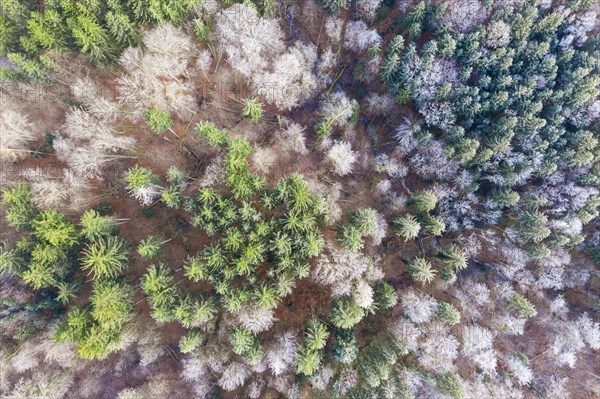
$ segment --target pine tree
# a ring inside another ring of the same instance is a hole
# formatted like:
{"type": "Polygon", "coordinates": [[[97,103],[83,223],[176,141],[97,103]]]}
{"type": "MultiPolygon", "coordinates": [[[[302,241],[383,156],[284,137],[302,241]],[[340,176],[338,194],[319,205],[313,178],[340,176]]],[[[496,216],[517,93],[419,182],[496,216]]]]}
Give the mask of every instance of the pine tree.
{"type": "Polygon", "coordinates": [[[35,2],[32,0],[2,0],[3,15],[4,15],[16,23],[24,24],[29,16],[35,2]]]}
{"type": "Polygon", "coordinates": [[[22,271],[25,264],[24,260],[20,257],[16,249],[12,249],[8,250],[0,250],[0,275],[7,274],[17,274],[22,271]]]}
{"type": "Polygon", "coordinates": [[[58,293],[56,299],[59,302],[64,305],[68,304],[71,298],[76,298],[79,292],[79,287],[77,283],[69,283],[62,281],[55,284],[58,289],[58,293]]]}
{"type": "Polygon", "coordinates": [[[94,275],[96,279],[103,277],[114,277],[121,273],[128,265],[128,253],[125,242],[117,237],[108,237],[90,243],[83,251],[81,261],[83,270],[89,270],[89,273],[94,275]]]}
{"type": "Polygon", "coordinates": [[[127,7],[132,10],[133,14],[135,18],[139,24],[151,21],[151,16],[149,8],[149,0],[127,0],[127,7]]]}
{"type": "Polygon", "coordinates": [[[463,385],[459,376],[455,373],[451,372],[446,373],[437,376],[436,381],[436,387],[438,391],[449,396],[453,399],[464,399],[464,394],[463,385]]]}
{"type": "Polygon", "coordinates": [[[362,208],[356,210],[352,213],[350,217],[352,225],[358,229],[362,235],[372,235],[376,232],[378,225],[377,217],[377,213],[374,209],[370,208],[362,208]]]}
{"type": "Polygon", "coordinates": [[[10,80],[20,81],[25,80],[37,80],[49,82],[52,81],[42,64],[37,60],[29,58],[21,53],[8,53],[7,57],[11,64],[15,65],[15,69],[1,67],[0,70],[1,76],[10,80]]]}
{"type": "Polygon", "coordinates": [[[242,327],[234,327],[229,334],[229,339],[232,345],[234,353],[241,355],[245,353],[254,345],[255,337],[250,330],[246,329],[242,327]]]}
{"type": "Polygon", "coordinates": [[[63,20],[57,11],[53,10],[47,10],[42,14],[35,11],[31,13],[30,19],[27,22],[27,28],[31,39],[45,49],[63,50],[67,48],[68,39],[63,20]]]}
{"type": "Polygon", "coordinates": [[[228,146],[230,141],[229,137],[227,133],[217,128],[215,124],[211,122],[201,122],[196,125],[196,129],[199,135],[208,141],[210,145],[220,148],[224,148],[228,146]]]}
{"type": "Polygon", "coordinates": [[[259,364],[263,356],[263,350],[260,344],[258,337],[249,330],[242,327],[234,327],[229,334],[229,339],[232,345],[233,352],[243,357],[249,365],[259,364]]]}
{"type": "Polygon", "coordinates": [[[420,223],[424,231],[428,232],[436,236],[441,236],[444,231],[445,231],[446,227],[444,222],[439,216],[423,215],[420,219],[420,223]]]}
{"type": "Polygon", "coordinates": [[[12,52],[16,51],[18,47],[18,30],[16,25],[8,18],[3,15],[0,15],[0,55],[5,55],[12,52]]]}
{"type": "Polygon", "coordinates": [[[338,229],[338,241],[344,246],[352,251],[356,252],[360,251],[363,247],[364,243],[363,242],[362,235],[359,229],[353,226],[349,225],[340,225],[338,229]]]}
{"type": "Polygon", "coordinates": [[[161,192],[161,197],[163,202],[170,208],[179,208],[184,204],[184,199],[179,189],[175,187],[170,187],[161,192]]]}
{"type": "Polygon", "coordinates": [[[380,386],[382,382],[388,379],[392,372],[392,366],[396,363],[397,359],[401,352],[401,347],[395,338],[388,331],[383,331],[372,338],[368,346],[361,351],[358,356],[356,368],[359,374],[361,381],[368,387],[374,388],[380,386]]]}
{"type": "Polygon", "coordinates": [[[378,308],[388,309],[392,308],[397,304],[398,300],[398,296],[396,292],[393,287],[389,284],[385,282],[380,282],[376,284],[374,292],[374,305],[378,308]]]}
{"type": "Polygon", "coordinates": [[[125,177],[127,183],[127,187],[129,190],[133,190],[155,183],[158,179],[152,172],[149,168],[143,167],[137,165],[128,170],[125,177]]]}
{"type": "Polygon", "coordinates": [[[65,341],[78,342],[83,340],[93,321],[89,311],[79,308],[75,308],[69,312],[65,321],[60,325],[55,334],[54,338],[60,341],[65,341]]]}
{"type": "Polygon", "coordinates": [[[39,289],[46,287],[55,286],[58,282],[56,278],[57,274],[52,265],[47,262],[42,262],[38,261],[30,264],[27,270],[23,271],[21,275],[23,281],[30,285],[35,289],[39,289]]]}
{"type": "Polygon", "coordinates": [[[218,310],[216,305],[212,297],[207,299],[197,299],[194,304],[193,309],[193,317],[194,323],[205,323],[210,321],[214,317],[218,310]]]}
{"type": "Polygon", "coordinates": [[[211,32],[210,28],[202,19],[198,18],[197,18],[193,20],[194,24],[194,33],[197,40],[201,42],[208,42],[210,38],[210,34],[211,32]]]}
{"type": "Polygon", "coordinates": [[[517,226],[519,233],[523,239],[527,242],[539,243],[540,242],[550,235],[551,231],[547,226],[548,220],[547,216],[536,210],[531,210],[533,211],[525,210],[527,211],[521,212],[517,220],[517,226]]]}
{"type": "Polygon", "coordinates": [[[161,196],[163,189],[160,185],[160,179],[148,168],[137,165],[134,167],[129,169],[126,174],[125,179],[127,183],[127,188],[132,195],[139,200],[142,205],[150,205],[161,196]]]}
{"type": "Polygon", "coordinates": [[[175,25],[181,25],[185,20],[189,12],[196,3],[194,0],[148,0],[148,6],[144,5],[143,7],[148,7],[149,15],[156,21],[160,22],[167,21],[172,23],[175,25]]]}
{"type": "Polygon", "coordinates": [[[342,9],[346,9],[349,5],[349,1],[347,0],[320,0],[323,4],[323,6],[330,14],[335,15],[339,14],[342,9]]]}
{"type": "Polygon", "coordinates": [[[205,261],[199,257],[190,257],[189,255],[185,262],[184,267],[186,277],[195,282],[202,280],[208,280],[210,276],[209,268],[205,261]]]}
{"type": "Polygon", "coordinates": [[[493,199],[497,201],[498,205],[502,208],[511,207],[517,204],[520,198],[518,193],[508,188],[496,188],[491,195],[493,199]]]}
{"type": "Polygon", "coordinates": [[[426,6],[424,1],[419,1],[410,12],[406,14],[405,19],[408,29],[409,37],[413,40],[421,36],[424,26],[425,19],[426,13],[426,6]]]}
{"type": "Polygon", "coordinates": [[[268,284],[263,284],[255,289],[254,297],[258,306],[265,309],[271,309],[277,306],[278,299],[277,294],[277,290],[272,285],[268,284]]]}
{"type": "Polygon", "coordinates": [[[159,264],[151,265],[141,281],[141,288],[148,297],[148,299],[152,307],[156,309],[169,309],[173,307],[179,296],[179,289],[175,284],[173,271],[160,262],[159,264]]]}

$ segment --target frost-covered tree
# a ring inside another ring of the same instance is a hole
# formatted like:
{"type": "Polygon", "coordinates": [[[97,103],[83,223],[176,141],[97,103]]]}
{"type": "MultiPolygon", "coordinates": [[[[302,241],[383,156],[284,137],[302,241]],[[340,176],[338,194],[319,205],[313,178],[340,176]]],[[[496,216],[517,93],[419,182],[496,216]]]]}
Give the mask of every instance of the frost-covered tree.
{"type": "Polygon", "coordinates": [[[357,153],[352,150],[349,142],[337,141],[332,146],[327,153],[327,158],[332,165],[336,174],[343,176],[352,172],[354,164],[356,163],[357,153]]]}
{"type": "Polygon", "coordinates": [[[291,332],[286,332],[277,339],[276,343],[267,351],[266,358],[268,366],[272,373],[276,376],[283,374],[286,371],[295,363],[298,347],[297,339],[295,334],[291,332]]]}
{"type": "Polygon", "coordinates": [[[214,33],[214,38],[227,56],[227,60],[235,71],[244,77],[248,78],[267,69],[269,65],[269,61],[282,52],[285,48],[283,41],[284,36],[277,20],[260,17],[255,7],[242,4],[235,4],[229,8],[221,11],[216,17],[214,33]]]}
{"type": "Polygon", "coordinates": [[[266,309],[253,305],[249,305],[244,307],[235,313],[235,319],[240,325],[256,334],[270,329],[271,327],[277,320],[274,316],[274,312],[273,309],[266,309]]]}
{"type": "Polygon", "coordinates": [[[442,324],[434,323],[426,330],[426,337],[420,345],[421,352],[418,358],[419,363],[424,367],[437,372],[445,372],[450,370],[454,367],[453,363],[458,355],[458,350],[460,346],[459,342],[442,324]]]}
{"type": "Polygon", "coordinates": [[[52,209],[63,208],[78,211],[89,206],[90,203],[94,201],[94,197],[92,193],[92,186],[87,178],[77,175],[68,169],[64,169],[62,179],[57,176],[50,179],[43,173],[31,171],[31,175],[27,170],[24,174],[31,182],[32,199],[36,206],[42,209],[52,209]]]}
{"type": "Polygon", "coordinates": [[[367,281],[363,280],[359,280],[353,287],[352,295],[357,305],[365,309],[369,308],[373,304],[374,300],[374,292],[372,287],[367,281]]]}
{"type": "Polygon", "coordinates": [[[287,121],[287,126],[281,131],[282,143],[286,151],[295,152],[301,155],[305,155],[309,152],[306,146],[306,137],[304,133],[306,128],[301,125],[291,121],[287,121]]]}
{"type": "Polygon", "coordinates": [[[12,110],[4,109],[0,117],[0,130],[2,133],[0,136],[0,159],[13,161],[17,161],[25,157],[30,151],[27,147],[28,143],[36,139],[36,135],[33,126],[25,115],[12,110]]]}
{"type": "Polygon", "coordinates": [[[227,366],[223,373],[218,381],[218,385],[223,389],[227,391],[231,391],[236,389],[242,386],[250,375],[250,371],[246,365],[239,363],[233,362],[227,366]]]}
{"type": "Polygon", "coordinates": [[[127,107],[129,118],[135,121],[141,118],[144,114],[144,109],[159,109],[165,112],[172,112],[183,118],[191,116],[196,108],[196,103],[192,94],[193,90],[189,81],[192,68],[189,66],[195,53],[193,39],[182,30],[168,23],[163,23],[143,33],[142,40],[144,47],[130,47],[124,51],[118,62],[125,68],[126,73],[116,80],[119,86],[119,102],[127,107]]]}
{"type": "Polygon", "coordinates": [[[362,21],[353,21],[346,24],[345,35],[345,41],[344,43],[345,47],[357,52],[361,52],[381,42],[382,39],[375,29],[369,30],[367,25],[362,21]]]}
{"type": "Polygon", "coordinates": [[[526,385],[530,383],[533,379],[533,373],[529,365],[529,359],[525,356],[519,353],[520,354],[511,354],[506,361],[507,368],[514,377],[519,385],[526,385]]]}
{"type": "Polygon", "coordinates": [[[402,307],[406,315],[415,323],[419,324],[428,322],[434,316],[437,309],[437,302],[429,296],[413,290],[409,290],[401,295],[401,301],[402,307]]]}
{"type": "Polygon", "coordinates": [[[289,47],[287,51],[274,60],[271,66],[263,73],[253,76],[253,86],[257,93],[265,98],[267,102],[275,104],[280,109],[287,109],[288,110],[301,105],[314,96],[321,85],[317,78],[313,72],[314,66],[317,61],[317,51],[314,45],[297,42],[293,47],[289,47]]]}
{"type": "Polygon", "coordinates": [[[357,3],[357,7],[359,11],[367,20],[371,20],[375,17],[376,13],[380,6],[383,0],[363,0],[357,3]]]}
{"type": "Polygon", "coordinates": [[[357,279],[369,268],[370,260],[363,255],[352,251],[329,244],[324,252],[317,259],[316,265],[311,273],[311,277],[320,284],[325,285],[332,285],[345,280],[352,280],[357,279]]]}
{"type": "Polygon", "coordinates": [[[493,347],[494,334],[487,329],[480,326],[474,325],[474,326],[463,327],[463,352],[467,358],[474,363],[486,373],[490,374],[494,374],[497,366],[496,352],[493,347]]]}
{"type": "Polygon", "coordinates": [[[318,135],[324,137],[329,135],[334,127],[341,127],[352,121],[353,117],[357,117],[357,110],[359,106],[357,102],[348,98],[344,92],[340,91],[324,96],[321,102],[320,107],[321,122],[318,123],[315,129],[318,135]]]}
{"type": "Polygon", "coordinates": [[[121,155],[120,153],[133,151],[135,147],[135,139],[118,134],[109,121],[99,119],[90,113],[80,108],[73,108],[67,115],[61,134],[55,134],[53,141],[53,146],[58,158],[64,161],[79,175],[91,177],[96,175],[111,162],[125,158],[132,158],[132,156],[121,155]]]}

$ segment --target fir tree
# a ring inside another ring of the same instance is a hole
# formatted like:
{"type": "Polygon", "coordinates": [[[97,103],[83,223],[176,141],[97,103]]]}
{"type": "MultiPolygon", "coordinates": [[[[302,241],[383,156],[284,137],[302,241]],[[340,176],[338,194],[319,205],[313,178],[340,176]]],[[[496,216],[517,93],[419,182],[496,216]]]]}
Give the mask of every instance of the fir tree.
{"type": "Polygon", "coordinates": [[[441,320],[451,325],[459,324],[461,315],[459,311],[450,304],[439,300],[438,305],[438,315],[441,320]]]}
{"type": "Polygon", "coordinates": [[[532,317],[536,315],[537,311],[534,306],[531,302],[521,295],[515,292],[510,300],[509,304],[512,309],[518,310],[522,317],[532,317]]]}
{"type": "Polygon", "coordinates": [[[405,242],[414,239],[418,236],[421,226],[417,220],[413,215],[409,214],[405,214],[398,217],[394,220],[394,225],[397,237],[403,238],[405,242]]]}
{"type": "Polygon", "coordinates": [[[340,298],[342,299],[337,299],[333,302],[330,314],[330,319],[333,325],[337,327],[346,329],[350,328],[362,320],[365,314],[363,309],[357,305],[353,299],[349,298],[340,298]]]}
{"type": "Polygon", "coordinates": [[[116,219],[111,216],[103,216],[94,210],[88,210],[81,216],[80,222],[82,235],[89,241],[93,241],[111,235],[115,229],[117,225],[116,219]]]}
{"type": "Polygon", "coordinates": [[[81,261],[83,270],[89,270],[89,274],[93,273],[95,278],[108,277],[114,277],[121,273],[128,265],[128,253],[125,242],[117,237],[109,237],[104,239],[100,239],[89,244],[83,251],[81,261]]]}
{"type": "Polygon", "coordinates": [[[410,204],[416,211],[426,213],[431,211],[435,209],[437,202],[437,198],[435,194],[432,190],[424,190],[422,191],[417,191],[413,193],[410,200],[410,204]]]}
{"type": "Polygon", "coordinates": [[[414,259],[408,263],[408,270],[412,278],[416,281],[424,283],[430,283],[434,280],[436,273],[432,266],[430,262],[423,258],[418,258],[414,259]]]}
{"type": "Polygon", "coordinates": [[[180,338],[179,345],[180,351],[185,354],[193,351],[201,345],[204,340],[204,336],[200,330],[195,329],[180,338]]]}
{"type": "Polygon", "coordinates": [[[263,107],[261,103],[255,98],[244,99],[243,102],[244,107],[242,115],[248,117],[251,121],[255,123],[259,122],[262,118],[263,114],[263,107]]]}
{"type": "Polygon", "coordinates": [[[156,236],[150,236],[139,243],[137,251],[139,255],[145,258],[153,258],[162,255],[162,249],[161,247],[162,243],[160,238],[156,236]]]}

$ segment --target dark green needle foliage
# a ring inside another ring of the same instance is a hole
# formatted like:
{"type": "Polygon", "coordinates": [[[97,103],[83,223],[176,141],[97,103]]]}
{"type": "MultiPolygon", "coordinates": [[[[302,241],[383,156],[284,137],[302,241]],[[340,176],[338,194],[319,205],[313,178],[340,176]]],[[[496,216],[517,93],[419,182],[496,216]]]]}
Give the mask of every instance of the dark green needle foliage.
{"type": "MultiPolygon", "coordinates": [[[[583,33],[574,41],[572,32],[580,30],[574,13],[586,10],[590,2],[570,2],[567,14],[552,7],[548,8],[535,1],[512,7],[489,7],[489,21],[465,33],[458,32],[461,27],[440,23],[447,7],[459,7],[449,2],[437,8],[430,2],[421,1],[412,6],[401,19],[397,36],[387,47],[381,70],[381,77],[395,97],[421,114],[412,127],[413,133],[426,131],[428,136],[444,143],[444,157],[456,160],[474,181],[459,188],[463,195],[476,195],[481,203],[486,203],[486,209],[445,213],[458,221],[458,229],[464,219],[480,212],[482,223],[498,224],[504,218],[514,223],[529,253],[537,259],[550,255],[549,248],[571,245],[577,238],[556,239],[547,225],[554,219],[563,220],[571,217],[572,209],[561,200],[548,201],[535,207],[529,206],[527,191],[536,186],[548,187],[550,192],[561,190],[550,181],[552,176],[565,175],[576,184],[576,190],[589,190],[598,186],[597,169],[599,141],[597,119],[589,118],[589,111],[600,94],[600,71],[597,66],[598,40],[594,33],[583,33]],[[437,79],[430,74],[435,70],[443,70],[444,77],[437,79]]],[[[435,208],[435,196],[426,191],[413,194],[410,203],[417,212],[428,213],[435,208]]],[[[574,211],[585,225],[597,214],[597,195],[590,195],[574,211]]],[[[418,218],[422,229],[434,235],[440,235],[445,228],[433,215],[418,218]]],[[[413,235],[406,228],[408,220],[399,220],[400,236],[406,239],[413,235]]]]}

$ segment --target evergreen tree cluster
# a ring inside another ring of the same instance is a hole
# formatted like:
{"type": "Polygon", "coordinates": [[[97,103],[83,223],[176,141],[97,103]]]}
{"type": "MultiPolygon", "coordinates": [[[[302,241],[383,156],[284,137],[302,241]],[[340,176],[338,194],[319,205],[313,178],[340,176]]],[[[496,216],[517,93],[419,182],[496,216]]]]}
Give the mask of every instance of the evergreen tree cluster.
{"type": "MultiPolygon", "coordinates": [[[[577,8],[567,11],[542,7],[537,0],[518,7],[498,7],[490,12],[489,22],[463,34],[441,18],[449,4],[437,7],[422,0],[398,21],[399,34],[389,44],[382,63],[381,76],[399,102],[412,105],[423,118],[415,122],[414,131],[420,130],[421,146],[435,139],[443,140],[445,157],[458,163],[471,183],[458,186],[459,196],[478,195],[486,208],[480,224],[500,222],[498,214],[513,223],[532,256],[540,258],[549,255],[549,249],[559,246],[571,247],[583,240],[580,235],[570,236],[547,227],[552,217],[560,219],[576,217],[585,224],[597,216],[598,195],[593,195],[579,208],[564,210],[564,205],[534,187],[567,181],[591,190],[597,189],[598,137],[598,119],[589,115],[600,93],[599,39],[579,23],[582,14],[576,14],[577,8]]],[[[399,233],[405,240],[415,235],[416,225],[412,220],[399,219],[399,233]]],[[[445,217],[459,221],[465,217],[455,208],[447,210],[445,217]]],[[[424,199],[412,199],[413,205],[422,206],[424,199]]]]}

